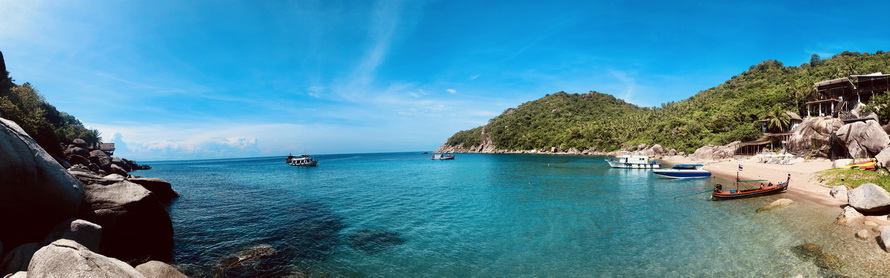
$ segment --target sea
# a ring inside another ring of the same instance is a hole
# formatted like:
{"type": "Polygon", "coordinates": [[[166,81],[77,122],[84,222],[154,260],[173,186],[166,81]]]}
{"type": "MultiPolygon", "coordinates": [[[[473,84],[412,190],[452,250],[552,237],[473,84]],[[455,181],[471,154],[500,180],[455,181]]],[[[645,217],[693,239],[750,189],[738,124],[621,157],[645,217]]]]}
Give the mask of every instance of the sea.
{"type": "Polygon", "coordinates": [[[153,169],[133,174],[166,179],[181,196],[168,207],[175,233],[174,265],[192,277],[784,277],[873,276],[856,263],[873,259],[878,247],[872,242],[854,240],[850,228],[833,223],[841,209],[828,208],[785,194],[738,200],[713,201],[708,198],[714,183],[733,184],[716,178],[685,180],[659,179],[650,170],[610,168],[601,156],[509,154],[458,154],[455,160],[430,160],[431,153],[385,153],[317,155],[318,167],[293,167],[284,162],[285,157],[149,162],[153,169]],[[795,253],[795,245],[816,244],[846,263],[842,268],[825,269],[809,258],[795,253]],[[791,198],[797,202],[789,208],[760,212],[755,210],[780,198],[791,198]],[[866,255],[857,254],[855,249],[867,249],[866,255]]]}

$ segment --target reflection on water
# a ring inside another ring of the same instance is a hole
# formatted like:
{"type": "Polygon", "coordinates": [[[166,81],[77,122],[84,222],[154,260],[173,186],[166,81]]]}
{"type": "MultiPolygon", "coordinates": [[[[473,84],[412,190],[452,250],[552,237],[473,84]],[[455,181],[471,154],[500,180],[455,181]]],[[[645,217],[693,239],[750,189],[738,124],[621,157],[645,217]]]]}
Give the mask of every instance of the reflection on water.
{"type": "Polygon", "coordinates": [[[694,194],[711,189],[715,180],[661,180],[647,170],[610,169],[602,157],[574,156],[459,154],[454,161],[433,161],[418,153],[380,154],[319,155],[319,168],[288,167],[282,157],[232,160],[152,163],[154,170],[143,175],[168,179],[183,196],[170,206],[176,236],[175,262],[190,276],[275,277],[293,274],[316,276],[384,276],[388,277],[447,276],[553,276],[564,277],[615,276],[792,277],[800,274],[810,278],[827,274],[812,261],[794,255],[791,247],[807,243],[817,243],[846,264],[834,273],[855,276],[873,276],[886,268],[860,264],[889,258],[875,249],[874,241],[846,243],[829,238],[853,238],[850,228],[831,224],[840,209],[828,209],[800,200],[789,208],[759,213],[754,210],[788,194],[718,202],[708,201],[708,194],[694,194]],[[234,257],[250,258],[223,270],[220,266],[234,257]]]}

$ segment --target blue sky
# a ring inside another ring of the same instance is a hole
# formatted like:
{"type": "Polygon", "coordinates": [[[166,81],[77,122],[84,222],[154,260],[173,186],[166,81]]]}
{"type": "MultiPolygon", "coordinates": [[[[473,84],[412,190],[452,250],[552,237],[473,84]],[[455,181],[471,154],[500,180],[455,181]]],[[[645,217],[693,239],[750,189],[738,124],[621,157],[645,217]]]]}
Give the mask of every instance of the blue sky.
{"type": "Polygon", "coordinates": [[[105,140],[118,143],[117,155],[139,160],[182,159],[284,155],[288,153],[343,153],[434,150],[456,131],[477,127],[506,109],[560,91],[583,93],[592,90],[610,94],[643,107],[681,100],[720,83],[762,61],[772,59],[794,66],[807,62],[813,52],[826,58],[846,50],[861,52],[890,51],[890,39],[885,12],[890,5],[882,2],[855,5],[823,1],[270,1],[0,1],[0,47],[12,77],[19,83],[30,82],[56,107],[77,117],[86,125],[100,130],[105,140]]]}

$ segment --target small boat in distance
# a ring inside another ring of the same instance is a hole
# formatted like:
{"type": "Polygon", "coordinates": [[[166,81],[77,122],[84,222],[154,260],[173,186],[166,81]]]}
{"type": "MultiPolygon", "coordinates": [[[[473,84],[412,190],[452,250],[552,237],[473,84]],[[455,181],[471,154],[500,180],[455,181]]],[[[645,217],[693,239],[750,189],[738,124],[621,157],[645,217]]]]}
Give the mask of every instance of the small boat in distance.
{"type": "Polygon", "coordinates": [[[712,194],[714,200],[732,199],[754,197],[775,194],[785,192],[789,185],[791,176],[789,173],[786,182],[779,182],[775,184],[771,183],[765,184],[766,180],[740,180],[736,179],[736,190],[724,190],[722,184],[717,184],[712,194]],[[759,188],[738,190],[738,183],[752,183],[754,182],[761,182],[759,188]]]}
{"type": "Polygon", "coordinates": [[[680,164],[676,165],[669,169],[659,169],[653,170],[653,173],[657,175],[662,178],[684,179],[685,178],[707,178],[711,176],[711,174],[708,170],[699,169],[705,165],[699,164],[680,164]]]}
{"type": "Polygon", "coordinates": [[[619,168],[642,169],[656,169],[660,168],[660,164],[656,161],[652,160],[650,162],[649,156],[639,155],[623,155],[616,158],[606,160],[612,168],[619,168]]]}
{"type": "Polygon", "coordinates": [[[293,166],[305,166],[312,167],[317,166],[318,160],[313,159],[311,156],[307,155],[303,155],[297,156],[290,155],[286,158],[285,162],[293,166]]]}
{"type": "Polygon", "coordinates": [[[434,154],[431,158],[431,160],[451,160],[455,159],[455,155],[441,154],[434,154]]]}

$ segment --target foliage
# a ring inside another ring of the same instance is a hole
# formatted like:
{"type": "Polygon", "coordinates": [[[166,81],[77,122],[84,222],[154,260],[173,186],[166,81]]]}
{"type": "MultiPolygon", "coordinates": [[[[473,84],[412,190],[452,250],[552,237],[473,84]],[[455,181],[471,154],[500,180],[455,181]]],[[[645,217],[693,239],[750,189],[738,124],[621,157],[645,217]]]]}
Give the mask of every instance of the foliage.
{"type": "Polygon", "coordinates": [[[890,123],[890,103],[890,92],[884,92],[884,94],[876,95],[869,100],[869,104],[862,107],[861,111],[863,115],[867,115],[871,113],[875,113],[878,117],[880,123],[890,123]]]}
{"type": "MultiPolygon", "coordinates": [[[[751,141],[762,136],[758,121],[773,110],[791,111],[806,116],[805,101],[817,97],[812,85],[817,82],[857,74],[863,74],[881,71],[890,73],[890,55],[844,52],[829,59],[820,59],[816,64],[806,63],[798,67],[785,66],[778,61],[768,60],[752,66],[746,71],[715,87],[703,91],[685,100],[663,104],[659,107],[642,108],[603,93],[571,94],[560,92],[512,108],[492,119],[484,126],[485,136],[491,138],[497,148],[509,150],[547,149],[551,147],[584,149],[592,147],[607,151],[612,151],[642,143],[657,144],[689,153],[704,145],[722,145],[735,141],[751,141]]],[[[483,137],[483,127],[459,132],[450,138],[445,144],[469,146],[479,145],[483,137]]],[[[787,125],[784,116],[780,116],[775,125],[787,125]]]]}
{"type": "Polygon", "coordinates": [[[889,191],[890,191],[890,173],[885,169],[879,169],[875,171],[871,171],[854,169],[846,169],[836,168],[817,172],[817,177],[820,182],[828,186],[844,185],[849,189],[855,188],[865,183],[873,183],[889,191]]]}
{"type": "Polygon", "coordinates": [[[28,83],[21,85],[15,84],[5,75],[0,77],[4,82],[0,82],[0,116],[15,122],[43,148],[51,154],[62,156],[61,143],[69,143],[78,138],[84,139],[90,145],[100,142],[101,138],[98,130],[91,130],[84,127],[81,122],[74,117],[66,113],[58,111],[54,106],[50,104],[28,83]]]}
{"type": "Polygon", "coordinates": [[[786,109],[779,104],[776,104],[767,112],[766,117],[768,120],[768,127],[771,129],[785,130],[789,125],[791,120],[791,116],[786,113],[786,109]]]}

